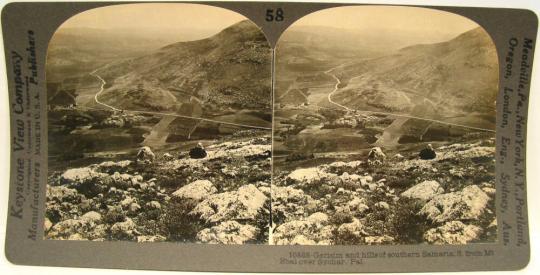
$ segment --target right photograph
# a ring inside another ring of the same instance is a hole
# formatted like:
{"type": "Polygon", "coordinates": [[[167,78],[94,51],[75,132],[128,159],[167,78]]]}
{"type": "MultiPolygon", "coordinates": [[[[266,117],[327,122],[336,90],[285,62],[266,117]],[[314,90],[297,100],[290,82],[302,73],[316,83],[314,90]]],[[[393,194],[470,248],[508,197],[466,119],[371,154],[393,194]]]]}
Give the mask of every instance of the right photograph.
{"type": "Polygon", "coordinates": [[[297,21],[284,32],[276,46],[274,98],[272,213],[270,243],[278,245],[346,245],[449,244],[492,243],[497,241],[497,222],[495,204],[495,148],[496,104],[499,82],[499,66],[496,48],[487,32],[475,22],[460,15],[432,9],[388,6],[348,6],[323,10],[308,15],[297,21]]]}

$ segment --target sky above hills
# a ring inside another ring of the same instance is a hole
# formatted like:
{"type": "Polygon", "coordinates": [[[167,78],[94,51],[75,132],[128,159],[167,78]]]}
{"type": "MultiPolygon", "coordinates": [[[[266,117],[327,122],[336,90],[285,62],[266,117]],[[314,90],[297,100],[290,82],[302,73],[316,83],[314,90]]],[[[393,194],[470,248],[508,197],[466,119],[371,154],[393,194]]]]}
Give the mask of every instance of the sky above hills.
{"type": "Polygon", "coordinates": [[[407,34],[412,38],[411,44],[418,43],[435,43],[445,41],[474,28],[479,26],[474,22],[457,14],[424,8],[392,6],[349,6],[328,9],[315,12],[296,21],[293,25],[297,27],[315,27],[320,26],[345,29],[347,30],[385,35],[392,35],[392,33],[399,35],[407,34]]]}
{"type": "Polygon", "coordinates": [[[193,4],[182,4],[152,3],[150,4],[123,4],[93,9],[76,15],[66,21],[61,27],[62,29],[75,28],[85,28],[111,30],[131,30],[143,32],[153,31],[170,33],[176,31],[184,33],[188,30],[192,30],[193,34],[189,35],[190,39],[202,39],[218,32],[227,27],[247,18],[237,13],[224,9],[210,6],[193,4]]]}

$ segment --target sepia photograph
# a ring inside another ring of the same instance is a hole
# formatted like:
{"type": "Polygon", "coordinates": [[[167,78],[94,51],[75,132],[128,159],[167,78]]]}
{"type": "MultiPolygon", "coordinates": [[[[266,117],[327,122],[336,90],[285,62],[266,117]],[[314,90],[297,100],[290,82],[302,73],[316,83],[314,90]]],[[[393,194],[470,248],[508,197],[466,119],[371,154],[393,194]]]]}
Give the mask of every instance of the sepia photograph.
{"type": "Polygon", "coordinates": [[[48,120],[48,178],[44,227],[45,239],[68,240],[157,242],[161,241],[221,244],[268,244],[270,209],[272,110],[271,71],[272,51],[261,29],[241,14],[220,8],[195,4],[122,4],[88,10],[71,17],[58,28],[49,44],[46,67],[48,120]]]}
{"type": "Polygon", "coordinates": [[[389,6],[348,6],[317,11],[298,20],[283,33],[276,47],[274,106],[272,208],[271,243],[278,245],[342,245],[453,244],[492,243],[497,241],[497,224],[495,204],[495,145],[496,99],[498,93],[499,67],[495,45],[485,30],[473,21],[456,14],[425,8],[389,6]]]}

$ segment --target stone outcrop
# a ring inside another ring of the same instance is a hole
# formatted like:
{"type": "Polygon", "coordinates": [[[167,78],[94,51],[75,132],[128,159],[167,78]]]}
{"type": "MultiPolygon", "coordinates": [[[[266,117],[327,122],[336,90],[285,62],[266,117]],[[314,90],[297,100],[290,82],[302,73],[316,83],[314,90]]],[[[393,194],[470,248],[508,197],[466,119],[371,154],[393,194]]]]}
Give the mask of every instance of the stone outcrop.
{"type": "Polygon", "coordinates": [[[453,244],[451,245],[460,244],[466,244],[478,238],[482,231],[480,227],[473,225],[466,225],[459,221],[450,221],[441,226],[429,230],[424,234],[424,238],[428,243],[433,244],[453,244]]]}
{"type": "Polygon", "coordinates": [[[136,162],[139,163],[151,163],[155,160],[156,156],[155,155],[152,151],[150,147],[146,146],[140,148],[136,156],[136,162]]]}
{"type": "Polygon", "coordinates": [[[287,222],[276,228],[273,234],[274,243],[278,245],[327,245],[331,244],[332,232],[335,228],[329,225],[329,219],[327,215],[323,213],[318,212],[311,215],[304,220],[298,220],[287,222]]]}
{"type": "Polygon", "coordinates": [[[196,206],[191,212],[192,215],[195,215],[206,222],[211,223],[215,223],[232,220],[249,220],[254,221],[259,213],[264,209],[264,205],[268,198],[252,184],[241,187],[236,191],[222,193],[210,195],[196,206]]]}
{"type": "Polygon", "coordinates": [[[401,193],[401,196],[406,198],[417,199],[423,201],[428,201],[437,195],[442,194],[444,190],[437,181],[424,181],[406,190],[405,192],[401,193]]]}
{"type": "Polygon", "coordinates": [[[213,227],[204,229],[197,234],[197,240],[204,243],[217,244],[243,244],[254,240],[259,232],[257,228],[251,225],[247,225],[234,221],[226,221],[213,227]]]}
{"type": "Polygon", "coordinates": [[[217,188],[213,184],[213,183],[208,180],[197,180],[180,188],[171,195],[172,197],[182,199],[190,199],[198,202],[217,192],[217,188]]]}
{"type": "Polygon", "coordinates": [[[441,223],[457,220],[469,220],[478,219],[485,209],[490,199],[477,185],[472,185],[464,188],[460,191],[438,195],[432,198],[420,211],[419,215],[426,215],[428,219],[434,222],[441,223]]]}

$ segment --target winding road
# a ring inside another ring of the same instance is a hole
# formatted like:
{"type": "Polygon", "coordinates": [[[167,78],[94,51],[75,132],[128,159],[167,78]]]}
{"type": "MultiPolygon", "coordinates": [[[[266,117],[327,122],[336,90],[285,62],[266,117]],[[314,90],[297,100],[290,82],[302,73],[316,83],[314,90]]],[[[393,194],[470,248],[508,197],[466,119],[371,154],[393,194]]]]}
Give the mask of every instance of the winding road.
{"type": "Polygon", "coordinates": [[[366,113],[386,115],[391,116],[404,118],[421,120],[429,122],[458,127],[470,129],[475,130],[490,132],[495,132],[495,130],[483,128],[476,127],[448,122],[432,119],[414,116],[401,114],[390,113],[386,112],[374,111],[360,110],[352,109],[346,106],[340,104],[332,100],[332,95],[339,90],[339,84],[341,84],[341,80],[334,74],[330,73],[335,69],[344,65],[341,65],[326,71],[324,73],[334,78],[336,81],[333,91],[328,94],[327,98],[330,103],[334,105],[344,109],[351,112],[361,112],[366,113]]]}
{"type": "Polygon", "coordinates": [[[223,121],[215,120],[206,118],[196,117],[181,115],[174,113],[169,113],[149,111],[133,110],[124,109],[120,109],[105,103],[101,102],[99,99],[100,94],[102,94],[105,89],[106,81],[100,76],[97,73],[99,69],[96,69],[89,74],[95,77],[100,80],[101,84],[100,86],[100,90],[95,94],[94,99],[96,103],[114,111],[134,113],[143,114],[148,114],[155,115],[168,116],[191,119],[208,122],[216,123],[220,124],[240,127],[254,129],[269,130],[273,129],[270,127],[266,127],[250,125],[243,124],[223,121]]]}

